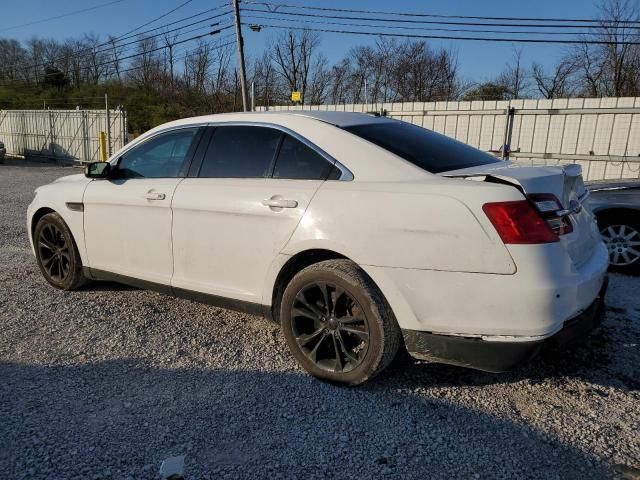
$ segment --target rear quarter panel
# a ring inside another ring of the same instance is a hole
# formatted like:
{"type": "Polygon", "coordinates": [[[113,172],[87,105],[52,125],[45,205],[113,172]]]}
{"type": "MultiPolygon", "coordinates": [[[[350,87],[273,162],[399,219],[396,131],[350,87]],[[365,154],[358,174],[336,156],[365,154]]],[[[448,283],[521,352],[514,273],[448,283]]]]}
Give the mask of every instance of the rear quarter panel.
{"type": "Polygon", "coordinates": [[[517,269],[506,248],[482,211],[482,205],[487,202],[522,199],[520,193],[511,187],[435,177],[431,181],[387,183],[373,182],[327,182],[320,188],[283,253],[291,255],[303,250],[321,248],[334,250],[350,258],[359,264],[393,268],[405,268],[499,274],[513,274],[517,269]]]}

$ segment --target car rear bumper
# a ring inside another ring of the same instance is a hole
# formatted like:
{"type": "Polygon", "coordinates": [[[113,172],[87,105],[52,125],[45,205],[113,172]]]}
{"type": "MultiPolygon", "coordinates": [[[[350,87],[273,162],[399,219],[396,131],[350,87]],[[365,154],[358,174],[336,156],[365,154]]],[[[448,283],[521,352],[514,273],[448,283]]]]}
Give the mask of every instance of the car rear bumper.
{"type": "Polygon", "coordinates": [[[574,342],[587,335],[603,321],[605,309],[605,298],[608,282],[606,277],[600,292],[594,302],[578,315],[566,321],[560,331],[548,337],[532,341],[490,341],[480,338],[435,334],[427,332],[402,329],[406,347],[409,353],[416,358],[467,367],[490,372],[503,372],[511,369],[517,365],[532,358],[544,348],[563,345],[574,342]]]}

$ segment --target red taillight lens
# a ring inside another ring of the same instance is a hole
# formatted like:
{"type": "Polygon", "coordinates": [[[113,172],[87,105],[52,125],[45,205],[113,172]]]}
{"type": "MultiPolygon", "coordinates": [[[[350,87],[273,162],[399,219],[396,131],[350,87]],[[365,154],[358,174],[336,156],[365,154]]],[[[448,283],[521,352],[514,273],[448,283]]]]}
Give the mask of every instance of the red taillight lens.
{"type": "Polygon", "coordinates": [[[501,238],[505,244],[539,244],[556,242],[560,241],[558,237],[529,201],[524,200],[506,202],[488,203],[483,206],[483,210],[496,229],[501,238]]]}

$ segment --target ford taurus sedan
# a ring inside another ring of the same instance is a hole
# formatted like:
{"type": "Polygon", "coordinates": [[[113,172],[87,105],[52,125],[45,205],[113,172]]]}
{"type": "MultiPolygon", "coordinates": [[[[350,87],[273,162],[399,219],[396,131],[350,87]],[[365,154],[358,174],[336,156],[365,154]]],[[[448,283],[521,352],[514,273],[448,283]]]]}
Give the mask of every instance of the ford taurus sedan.
{"type": "Polygon", "coordinates": [[[602,318],[608,256],[592,214],[585,202],[587,195],[579,167],[518,167],[438,134],[404,122],[359,114],[328,112],[218,114],[176,121],[153,129],[115,154],[109,161],[89,164],[84,175],[67,176],[40,188],[28,210],[28,225],[34,252],[45,279],[57,289],[75,289],[89,280],[113,280],[271,318],[279,323],[293,355],[310,374],[335,383],[361,384],[383,370],[402,347],[416,357],[499,373],[534,355],[542,346],[570,341],[590,331],[602,318]]]}

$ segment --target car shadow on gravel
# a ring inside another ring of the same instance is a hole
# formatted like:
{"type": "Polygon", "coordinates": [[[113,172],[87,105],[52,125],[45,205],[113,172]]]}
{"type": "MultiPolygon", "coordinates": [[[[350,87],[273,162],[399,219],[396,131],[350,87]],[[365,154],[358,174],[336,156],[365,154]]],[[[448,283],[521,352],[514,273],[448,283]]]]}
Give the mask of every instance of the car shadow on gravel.
{"type": "Polygon", "coordinates": [[[314,478],[374,477],[403,478],[475,478],[489,476],[551,478],[602,478],[612,474],[590,456],[533,430],[529,426],[452,404],[434,397],[420,398],[391,389],[364,388],[352,389],[330,386],[300,373],[185,369],[173,370],[148,367],[131,359],[67,366],[0,363],[0,464],[4,478],[96,478],[157,478],[159,463],[170,455],[187,455],[187,478],[249,477],[314,478]]]}

